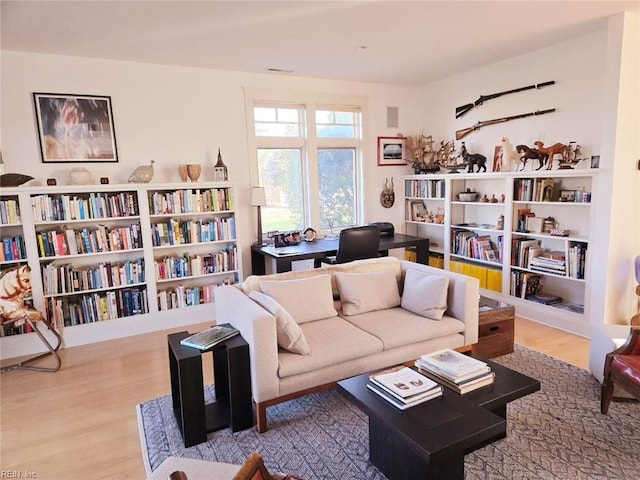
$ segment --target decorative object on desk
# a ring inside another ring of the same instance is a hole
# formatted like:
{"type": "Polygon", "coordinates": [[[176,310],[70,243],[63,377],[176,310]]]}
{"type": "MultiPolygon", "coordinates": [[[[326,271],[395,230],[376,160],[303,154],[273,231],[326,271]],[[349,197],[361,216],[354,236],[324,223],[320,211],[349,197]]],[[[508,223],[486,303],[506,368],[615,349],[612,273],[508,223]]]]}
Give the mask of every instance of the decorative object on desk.
{"type": "Polygon", "coordinates": [[[254,245],[264,246],[262,235],[262,226],[261,207],[265,206],[267,205],[266,198],[265,187],[252,187],[251,192],[251,206],[257,207],[257,241],[254,245]]]}
{"type": "Polygon", "coordinates": [[[61,344],[61,337],[45,316],[39,311],[24,303],[24,298],[31,296],[31,268],[27,265],[22,265],[5,270],[0,278],[0,329],[9,324],[12,327],[28,326],[41,339],[48,351],[17,363],[2,367],[1,371],[17,369],[24,369],[40,371],[55,372],[59,370],[61,365],[61,360],[57,352],[61,344]],[[54,348],[34,323],[39,321],[43,322],[46,326],[57,339],[57,344],[54,348]],[[57,361],[55,367],[44,367],[28,366],[27,364],[50,355],[57,361]]]}
{"type": "Polygon", "coordinates": [[[100,177],[100,184],[107,185],[105,184],[109,184],[109,178],[107,177],[100,177]]]}
{"type": "Polygon", "coordinates": [[[549,81],[538,84],[534,84],[523,87],[518,88],[487,95],[481,95],[474,103],[470,103],[457,107],[456,108],[455,118],[459,118],[472,109],[476,106],[482,105],[485,101],[500,97],[506,95],[532,89],[539,89],[543,87],[555,84],[555,81],[549,81]]]}
{"type": "Polygon", "coordinates": [[[87,169],[83,167],[75,167],[70,170],[69,175],[69,179],[72,185],[84,185],[92,183],[92,177],[91,172],[87,169]]]}
{"type": "Polygon", "coordinates": [[[469,188],[467,188],[465,192],[461,192],[457,194],[457,197],[459,201],[468,202],[473,202],[477,201],[479,193],[473,191],[469,188]]]}
{"type": "Polygon", "coordinates": [[[304,241],[309,242],[315,242],[317,238],[317,233],[313,228],[309,227],[303,231],[303,237],[304,241]]]}
{"type": "Polygon", "coordinates": [[[48,178],[46,182],[48,186],[56,186],[57,184],[57,182],[55,178],[48,178]]]}
{"type": "Polygon", "coordinates": [[[385,177],[385,182],[383,190],[380,195],[380,199],[381,205],[385,208],[390,208],[394,205],[395,199],[394,186],[393,181],[393,177],[391,177],[391,182],[389,187],[389,179],[385,177]]]}
{"type": "Polygon", "coordinates": [[[5,173],[0,176],[0,187],[16,187],[21,185],[33,179],[34,178],[28,175],[13,173],[5,173]]]}
{"type": "Polygon", "coordinates": [[[377,166],[383,166],[406,165],[406,147],[407,139],[404,137],[378,137],[378,149],[377,166]]]}
{"type": "Polygon", "coordinates": [[[293,245],[297,245],[301,243],[301,232],[296,230],[297,231],[290,231],[285,233],[284,236],[284,242],[286,246],[293,245]]]}
{"type": "Polygon", "coordinates": [[[187,182],[188,180],[188,165],[186,164],[179,164],[178,167],[178,173],[180,178],[182,182],[187,182]]]}
{"type": "Polygon", "coordinates": [[[516,151],[521,155],[520,160],[522,163],[522,168],[519,170],[525,170],[527,163],[529,159],[538,160],[539,164],[538,168],[535,170],[540,170],[544,165],[548,159],[548,155],[542,153],[536,149],[532,149],[525,145],[521,144],[516,146],[516,151]]]}
{"type": "Polygon", "coordinates": [[[140,166],[133,170],[131,174],[128,179],[128,183],[149,183],[152,179],[154,175],[154,168],[153,166],[155,162],[154,160],[150,160],[150,165],[144,165],[140,166]]]}
{"type": "Polygon", "coordinates": [[[482,168],[483,173],[487,171],[486,164],[486,156],[479,154],[472,154],[468,153],[465,143],[466,142],[462,142],[461,151],[461,156],[467,166],[467,173],[474,173],[474,165],[477,165],[477,172],[479,173],[482,168]]]}
{"type": "Polygon", "coordinates": [[[33,93],[41,153],[43,163],[94,162],[118,162],[111,102],[111,98],[107,96],[96,96],[61,94],[33,93]]]}
{"type": "Polygon", "coordinates": [[[547,165],[546,169],[548,170],[552,169],[555,155],[561,155],[561,161],[565,158],[567,146],[559,142],[556,143],[548,147],[545,147],[543,141],[535,141],[534,144],[537,150],[542,154],[546,155],[547,159],[547,165]]]}
{"type": "Polygon", "coordinates": [[[201,165],[199,164],[188,164],[187,167],[187,171],[189,179],[193,182],[197,181],[199,178],[201,174],[201,165]]]}
{"type": "Polygon", "coordinates": [[[456,136],[456,140],[460,140],[468,135],[484,126],[495,125],[493,124],[504,123],[516,119],[525,118],[531,116],[535,116],[550,113],[555,111],[555,107],[551,109],[543,110],[538,110],[531,112],[505,117],[484,121],[479,121],[471,127],[466,128],[456,131],[455,136],[456,136]]]}
{"type": "Polygon", "coordinates": [[[219,325],[217,325],[208,329],[189,336],[180,341],[181,345],[202,350],[206,350],[227,339],[239,334],[239,332],[236,328],[219,325]]]}
{"type": "Polygon", "coordinates": [[[228,181],[228,172],[227,168],[222,159],[220,148],[218,148],[217,162],[214,166],[214,181],[228,181]]]}

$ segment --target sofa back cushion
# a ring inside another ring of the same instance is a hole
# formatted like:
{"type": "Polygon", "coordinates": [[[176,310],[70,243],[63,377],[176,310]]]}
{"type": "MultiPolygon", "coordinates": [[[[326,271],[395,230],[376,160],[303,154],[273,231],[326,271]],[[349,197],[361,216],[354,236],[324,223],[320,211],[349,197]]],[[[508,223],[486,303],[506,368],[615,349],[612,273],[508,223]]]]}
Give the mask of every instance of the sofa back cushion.
{"type": "Polygon", "coordinates": [[[249,297],[268,311],[275,317],[276,321],[277,342],[279,346],[293,353],[297,353],[302,355],[306,355],[310,353],[310,349],[306,340],[304,333],[300,327],[291,316],[288,311],[274,299],[258,291],[252,291],[249,295],[249,297]]]}
{"type": "Polygon", "coordinates": [[[336,316],[337,312],[334,307],[330,275],[326,274],[312,277],[293,280],[260,281],[260,287],[264,293],[273,298],[284,307],[298,324],[336,316]]]}
{"type": "Polygon", "coordinates": [[[394,271],[390,270],[382,270],[382,271],[362,273],[348,273],[336,272],[335,276],[341,300],[341,310],[344,315],[355,315],[372,311],[381,310],[397,307],[400,303],[400,297],[398,283],[394,271]]]}
{"type": "Polygon", "coordinates": [[[441,320],[447,308],[447,297],[449,282],[449,278],[445,276],[434,275],[416,270],[408,269],[405,274],[404,285],[401,301],[401,307],[418,315],[435,320],[441,320]]]}

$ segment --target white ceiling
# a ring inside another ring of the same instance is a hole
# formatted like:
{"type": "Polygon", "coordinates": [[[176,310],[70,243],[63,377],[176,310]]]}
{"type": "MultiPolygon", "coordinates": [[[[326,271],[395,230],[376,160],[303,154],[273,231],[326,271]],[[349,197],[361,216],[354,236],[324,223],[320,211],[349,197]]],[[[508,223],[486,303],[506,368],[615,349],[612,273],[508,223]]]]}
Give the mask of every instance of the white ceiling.
{"type": "Polygon", "coordinates": [[[270,67],[294,71],[293,76],[419,85],[549,45],[602,28],[606,25],[606,17],[626,9],[639,8],[639,1],[415,1],[162,1],[1,1],[1,50],[88,57],[261,73],[270,67]],[[366,45],[366,50],[356,50],[357,45],[366,45]]]}

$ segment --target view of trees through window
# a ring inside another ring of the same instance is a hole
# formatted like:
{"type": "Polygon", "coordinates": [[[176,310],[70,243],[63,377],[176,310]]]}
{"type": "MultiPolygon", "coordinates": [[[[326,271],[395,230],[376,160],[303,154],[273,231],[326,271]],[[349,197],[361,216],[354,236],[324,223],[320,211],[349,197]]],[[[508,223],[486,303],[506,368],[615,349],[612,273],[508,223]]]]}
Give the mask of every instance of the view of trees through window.
{"type": "Polygon", "coordinates": [[[361,130],[359,108],[348,107],[314,108],[308,105],[282,105],[254,102],[254,130],[260,186],[265,187],[267,206],[262,208],[263,231],[284,231],[302,229],[308,226],[321,229],[353,226],[358,223],[358,183],[357,178],[361,130]]]}

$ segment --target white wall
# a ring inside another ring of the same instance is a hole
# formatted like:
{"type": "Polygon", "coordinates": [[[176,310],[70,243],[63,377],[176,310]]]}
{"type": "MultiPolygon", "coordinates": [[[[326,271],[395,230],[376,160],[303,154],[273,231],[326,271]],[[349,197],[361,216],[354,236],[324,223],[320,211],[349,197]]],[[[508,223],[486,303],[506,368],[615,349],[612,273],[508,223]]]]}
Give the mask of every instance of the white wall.
{"type": "Polygon", "coordinates": [[[119,163],[82,163],[92,171],[95,180],[107,175],[112,183],[126,182],[131,171],[137,166],[155,160],[154,182],[179,181],[176,165],[182,163],[200,163],[204,166],[201,180],[211,180],[218,147],[229,170],[229,180],[239,184],[240,204],[246,206],[240,210],[239,233],[244,246],[243,263],[247,275],[250,267],[248,247],[255,237],[255,214],[249,206],[249,174],[243,88],[273,89],[287,91],[296,90],[319,93],[363,96],[368,98],[366,128],[364,133],[365,217],[366,221],[385,220],[388,214],[378,200],[386,176],[410,173],[407,167],[376,167],[376,140],[378,135],[396,134],[397,130],[386,130],[386,106],[399,106],[401,130],[410,131],[419,117],[416,103],[417,89],[398,86],[297,78],[288,76],[231,72],[62,56],[17,53],[4,51],[1,58],[2,94],[0,139],[6,172],[24,173],[36,178],[29,185],[45,185],[47,178],[56,178],[60,186],[68,183],[68,170],[77,165],[41,163],[32,96],[33,92],[111,95],[119,159],[119,163]]]}

